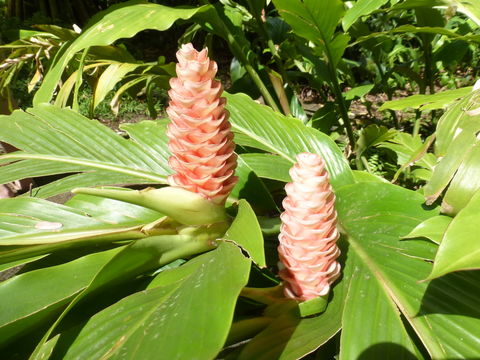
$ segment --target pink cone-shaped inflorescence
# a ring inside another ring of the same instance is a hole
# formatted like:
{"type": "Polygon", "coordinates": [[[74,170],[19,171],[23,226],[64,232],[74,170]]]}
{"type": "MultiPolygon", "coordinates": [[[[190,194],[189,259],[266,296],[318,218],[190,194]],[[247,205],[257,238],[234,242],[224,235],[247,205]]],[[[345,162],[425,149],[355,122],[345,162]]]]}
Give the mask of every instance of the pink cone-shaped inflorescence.
{"type": "Polygon", "coordinates": [[[282,223],[279,238],[280,244],[278,248],[281,265],[280,276],[285,282],[285,296],[300,301],[304,301],[325,295],[329,292],[330,286],[338,277],[340,273],[340,265],[336,260],[340,253],[339,249],[336,244],[339,234],[336,225],[337,214],[334,207],[335,197],[332,191],[323,159],[318,154],[302,153],[297,156],[297,163],[290,169],[290,174],[293,181],[287,184],[285,188],[287,195],[283,202],[284,211],[281,216],[282,223]]]}
{"type": "Polygon", "coordinates": [[[176,68],[177,78],[172,78],[170,82],[171,88],[169,92],[170,100],[167,112],[171,120],[167,132],[169,139],[169,148],[172,154],[168,162],[175,173],[169,177],[170,185],[180,187],[200,194],[206,198],[220,204],[225,201],[237,181],[234,172],[237,164],[234,150],[235,146],[228,117],[228,112],[224,109],[226,101],[220,96],[223,90],[222,85],[214,79],[217,69],[216,63],[208,58],[207,48],[199,52],[190,44],[185,44],[177,53],[178,64],[176,68]]]}

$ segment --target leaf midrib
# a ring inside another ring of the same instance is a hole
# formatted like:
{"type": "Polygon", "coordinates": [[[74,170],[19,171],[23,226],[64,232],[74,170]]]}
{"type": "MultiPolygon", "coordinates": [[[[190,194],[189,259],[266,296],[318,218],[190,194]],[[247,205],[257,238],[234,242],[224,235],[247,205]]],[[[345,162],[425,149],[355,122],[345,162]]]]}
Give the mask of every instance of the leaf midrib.
{"type": "Polygon", "coordinates": [[[395,290],[399,291],[394,287],[389,285],[380,268],[375,263],[375,262],[362,247],[361,245],[356,242],[354,237],[350,236],[348,238],[352,247],[356,252],[359,258],[363,261],[365,265],[375,276],[383,290],[391,297],[402,313],[411,325],[420,339],[424,340],[425,338],[429,339],[428,343],[437,345],[431,349],[425,347],[432,357],[435,355],[430,352],[435,351],[435,354],[440,355],[440,358],[445,358],[447,354],[441,343],[435,338],[425,335],[430,333],[432,328],[427,318],[423,316],[423,320],[429,325],[428,327],[417,321],[411,316],[408,314],[415,312],[409,306],[407,302],[396,294],[395,290]]]}

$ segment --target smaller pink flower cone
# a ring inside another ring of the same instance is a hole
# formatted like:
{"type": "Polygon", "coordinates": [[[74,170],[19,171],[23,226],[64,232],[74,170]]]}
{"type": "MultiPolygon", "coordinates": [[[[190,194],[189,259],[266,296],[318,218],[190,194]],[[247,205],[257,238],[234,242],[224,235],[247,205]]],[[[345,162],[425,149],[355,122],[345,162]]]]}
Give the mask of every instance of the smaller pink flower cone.
{"type": "Polygon", "coordinates": [[[318,154],[302,153],[297,156],[297,162],[290,170],[290,174],[293,181],[287,184],[285,188],[287,195],[283,202],[284,211],[281,215],[282,224],[279,239],[280,244],[278,250],[281,263],[280,277],[285,281],[285,296],[300,301],[306,301],[328,294],[330,286],[338,277],[340,273],[340,265],[336,260],[340,253],[339,249],[336,244],[339,234],[336,226],[337,216],[334,206],[335,198],[330,185],[328,176],[323,159],[318,154]]]}
{"type": "Polygon", "coordinates": [[[220,97],[223,90],[222,85],[214,79],[217,69],[216,63],[208,58],[207,49],[198,52],[191,44],[185,44],[177,53],[178,63],[176,68],[177,78],[172,78],[170,82],[171,88],[169,92],[170,102],[167,111],[171,121],[168,127],[167,134],[170,140],[168,145],[172,155],[169,160],[169,164],[175,172],[168,180],[170,185],[180,187],[199,194],[219,204],[224,203],[238,179],[233,175],[237,164],[234,149],[233,134],[228,120],[229,114],[224,108],[226,103],[225,98],[220,97]]]}

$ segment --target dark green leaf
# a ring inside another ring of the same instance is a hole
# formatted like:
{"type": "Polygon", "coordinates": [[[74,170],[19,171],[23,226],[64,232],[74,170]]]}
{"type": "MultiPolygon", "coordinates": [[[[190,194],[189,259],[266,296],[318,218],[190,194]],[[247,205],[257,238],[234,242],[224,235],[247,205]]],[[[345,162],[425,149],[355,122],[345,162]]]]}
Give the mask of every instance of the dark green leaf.
{"type": "Polygon", "coordinates": [[[480,248],[478,242],[478,227],[480,219],[480,191],[477,191],[468,204],[457,215],[450,223],[445,233],[437,253],[432,271],[428,278],[435,278],[453,271],[473,269],[480,269],[480,248]]]}
{"type": "Polygon", "coordinates": [[[261,267],[265,267],[266,265],[263,237],[261,229],[255,214],[249,204],[244,200],[240,200],[238,207],[238,213],[231,226],[227,231],[225,235],[225,238],[233,241],[247,251],[249,255],[256,264],[261,267]]]}
{"type": "Polygon", "coordinates": [[[226,339],[231,322],[236,301],[241,289],[247,282],[250,263],[233,244],[223,242],[217,250],[200,256],[177,269],[169,270],[159,276],[188,267],[190,271],[176,281],[131,295],[92,317],[82,329],[63,358],[68,359],[80,358],[85,359],[101,358],[103,356],[122,356],[127,359],[149,359],[158,356],[161,348],[161,356],[167,359],[212,359],[221,349],[226,339]]]}

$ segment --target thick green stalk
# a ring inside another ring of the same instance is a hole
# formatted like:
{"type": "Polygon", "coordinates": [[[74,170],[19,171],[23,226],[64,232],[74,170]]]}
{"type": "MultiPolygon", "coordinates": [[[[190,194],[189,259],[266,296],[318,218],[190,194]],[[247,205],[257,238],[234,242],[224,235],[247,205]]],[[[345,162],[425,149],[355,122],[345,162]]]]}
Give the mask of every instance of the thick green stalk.
{"type": "Polygon", "coordinates": [[[430,94],[434,94],[435,92],[434,82],[433,75],[433,67],[432,52],[432,48],[430,40],[430,36],[424,35],[426,36],[422,36],[424,50],[425,72],[424,76],[425,80],[425,83],[428,84],[430,94]]]}
{"type": "Polygon", "coordinates": [[[255,301],[261,303],[269,305],[276,303],[279,299],[284,301],[283,289],[283,285],[277,285],[277,286],[265,288],[256,288],[246,287],[241,290],[240,296],[242,296],[255,301]]]}
{"type": "Polygon", "coordinates": [[[351,122],[348,116],[348,109],[344,100],[342,91],[341,91],[339,82],[338,80],[336,68],[333,64],[332,60],[333,58],[330,51],[328,44],[325,44],[325,50],[328,60],[328,67],[335,97],[339,106],[340,114],[344,124],[349,141],[350,146],[352,150],[355,148],[355,139],[351,122]]]}
{"type": "Polygon", "coordinates": [[[266,102],[269,105],[276,111],[280,111],[275,101],[271,95],[267,88],[254,68],[249,62],[247,58],[233,36],[233,34],[231,34],[226,26],[224,26],[225,30],[227,33],[227,39],[231,47],[235,49],[236,54],[239,58],[239,59],[243,64],[247,72],[255,83],[266,102]]]}
{"type": "Polygon", "coordinates": [[[254,318],[246,319],[238,321],[232,324],[226,343],[228,345],[235,344],[244,340],[252,338],[261,331],[271,324],[274,318],[268,317],[256,317],[254,318]]]}
{"type": "MultiPolygon", "coordinates": [[[[393,96],[392,92],[388,85],[388,83],[383,70],[380,63],[376,60],[375,59],[375,63],[378,69],[380,76],[382,85],[385,92],[389,101],[392,100],[393,96]]],[[[394,110],[389,110],[394,122],[395,129],[400,129],[400,127],[398,119],[394,110]]]]}
{"type": "Polygon", "coordinates": [[[185,225],[203,225],[229,221],[223,204],[217,204],[204,198],[200,195],[177,187],[164,187],[159,189],[149,188],[140,191],[123,189],[81,188],[73,189],[72,192],[108,198],[123,201],[152,209],[157,211],[185,225]]]}
{"type": "Polygon", "coordinates": [[[336,99],[339,106],[340,114],[344,124],[349,141],[351,149],[355,149],[355,139],[351,122],[348,116],[348,110],[343,97],[342,91],[341,91],[336,72],[332,65],[330,63],[329,67],[331,71],[331,75],[333,87],[334,94],[336,99]]]}

